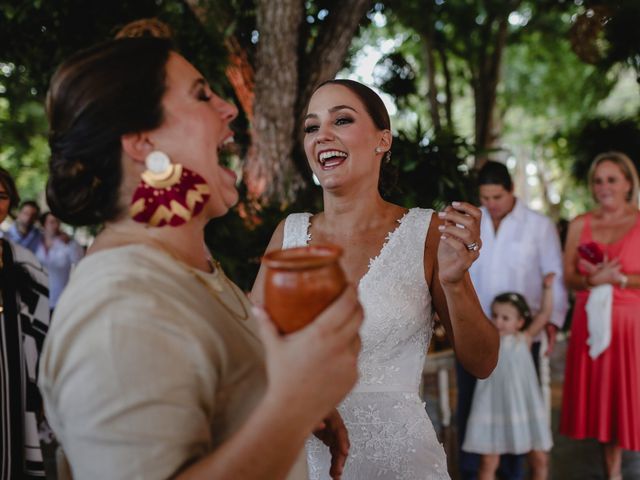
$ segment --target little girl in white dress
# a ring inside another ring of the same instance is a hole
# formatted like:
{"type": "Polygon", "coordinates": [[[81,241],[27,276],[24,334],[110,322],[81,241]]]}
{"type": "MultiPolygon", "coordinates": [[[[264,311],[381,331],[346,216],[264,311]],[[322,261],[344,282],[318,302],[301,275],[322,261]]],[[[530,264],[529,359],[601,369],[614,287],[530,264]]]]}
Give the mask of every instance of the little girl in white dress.
{"type": "Polygon", "coordinates": [[[533,318],[525,299],[519,293],[503,293],[495,298],[492,305],[492,318],[500,333],[500,347],[498,364],[492,374],[486,379],[478,381],[474,393],[463,449],[465,451],[482,455],[477,480],[493,479],[502,454],[528,454],[533,480],[542,480],[548,477],[548,452],[552,446],[552,438],[548,416],[545,408],[530,349],[532,339],[547,323],[551,314],[553,301],[551,286],[554,274],[548,274],[544,280],[544,291],[541,311],[533,318]]]}

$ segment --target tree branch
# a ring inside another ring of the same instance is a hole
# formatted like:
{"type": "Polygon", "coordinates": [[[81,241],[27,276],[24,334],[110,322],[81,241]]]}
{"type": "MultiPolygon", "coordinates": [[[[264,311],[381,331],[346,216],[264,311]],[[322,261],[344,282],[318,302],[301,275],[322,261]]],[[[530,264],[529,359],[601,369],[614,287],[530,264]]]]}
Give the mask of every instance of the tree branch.
{"type": "Polygon", "coordinates": [[[301,59],[301,64],[304,68],[299,69],[303,74],[300,79],[300,93],[296,110],[299,129],[299,134],[301,130],[303,112],[310,98],[314,88],[322,81],[334,78],[337,73],[343,65],[346,54],[353,38],[358,29],[360,21],[373,4],[373,0],[352,0],[337,3],[329,13],[310,52],[301,59]]]}

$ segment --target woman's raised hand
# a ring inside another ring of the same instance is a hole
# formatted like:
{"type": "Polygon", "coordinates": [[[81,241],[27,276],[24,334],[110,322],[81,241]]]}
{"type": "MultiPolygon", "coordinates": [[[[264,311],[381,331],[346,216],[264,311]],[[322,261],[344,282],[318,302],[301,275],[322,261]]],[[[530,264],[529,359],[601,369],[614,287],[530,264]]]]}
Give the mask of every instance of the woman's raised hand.
{"type": "Polygon", "coordinates": [[[363,320],[363,312],[357,298],[356,288],[348,286],[343,293],[310,324],[299,331],[286,335],[281,335],[262,309],[255,308],[254,312],[260,325],[261,334],[266,350],[266,362],[268,381],[267,396],[275,399],[288,409],[297,408],[301,409],[300,414],[309,424],[310,429],[317,425],[342,399],[353,387],[357,380],[357,362],[360,346],[359,330],[363,320]]]}
{"type": "Polygon", "coordinates": [[[438,261],[439,277],[442,284],[455,283],[461,281],[472,264],[478,257],[482,243],[480,237],[480,222],[482,213],[480,209],[466,202],[453,202],[451,206],[447,206],[443,211],[438,213],[439,218],[444,221],[439,227],[441,234],[438,250],[438,261]]]}

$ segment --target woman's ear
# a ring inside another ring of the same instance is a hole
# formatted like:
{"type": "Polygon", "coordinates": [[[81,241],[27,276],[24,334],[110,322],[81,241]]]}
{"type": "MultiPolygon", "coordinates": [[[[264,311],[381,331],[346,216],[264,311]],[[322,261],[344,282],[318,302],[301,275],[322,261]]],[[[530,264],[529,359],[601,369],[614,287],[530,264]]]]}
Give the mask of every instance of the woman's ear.
{"type": "Polygon", "coordinates": [[[125,134],[121,136],[121,146],[125,154],[135,161],[144,163],[145,159],[154,149],[147,133],[135,133],[125,134]]]}
{"type": "Polygon", "coordinates": [[[389,151],[391,148],[393,138],[390,130],[383,130],[381,136],[378,146],[385,152],[389,151]]]}

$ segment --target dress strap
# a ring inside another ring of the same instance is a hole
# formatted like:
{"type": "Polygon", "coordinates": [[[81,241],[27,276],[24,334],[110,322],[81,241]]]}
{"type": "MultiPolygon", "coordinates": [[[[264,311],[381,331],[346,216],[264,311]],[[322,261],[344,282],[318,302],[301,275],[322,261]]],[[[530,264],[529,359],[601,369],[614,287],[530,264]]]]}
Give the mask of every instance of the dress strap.
{"type": "Polygon", "coordinates": [[[426,238],[432,216],[433,210],[418,208],[411,208],[400,220],[400,226],[388,235],[387,240],[380,253],[370,264],[370,271],[376,272],[379,268],[375,265],[381,264],[385,265],[384,271],[385,275],[396,268],[398,268],[397,274],[401,277],[409,276],[421,286],[425,285],[424,270],[424,255],[426,238]]]}
{"type": "Polygon", "coordinates": [[[580,243],[587,243],[592,241],[592,236],[591,221],[593,216],[592,212],[587,212],[584,216],[584,223],[580,237],[580,243]]]}
{"type": "Polygon", "coordinates": [[[420,264],[424,263],[424,258],[425,245],[432,217],[434,212],[432,209],[415,208],[410,210],[412,212],[412,216],[409,228],[410,228],[410,237],[418,251],[418,255],[421,260],[420,264]]]}
{"type": "Polygon", "coordinates": [[[309,232],[311,213],[306,212],[291,214],[285,219],[283,243],[282,246],[283,249],[299,247],[308,245],[310,238],[310,234],[309,232]]]}

